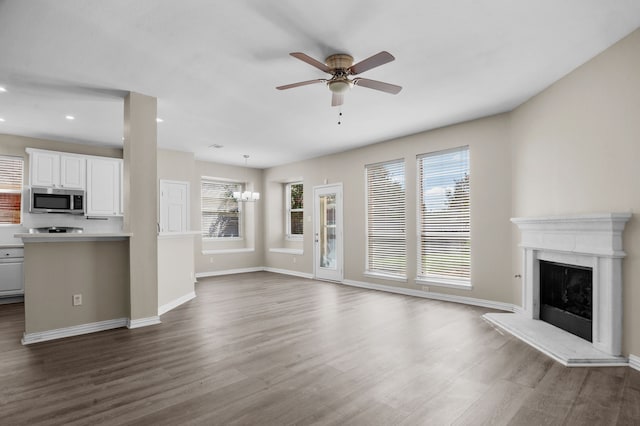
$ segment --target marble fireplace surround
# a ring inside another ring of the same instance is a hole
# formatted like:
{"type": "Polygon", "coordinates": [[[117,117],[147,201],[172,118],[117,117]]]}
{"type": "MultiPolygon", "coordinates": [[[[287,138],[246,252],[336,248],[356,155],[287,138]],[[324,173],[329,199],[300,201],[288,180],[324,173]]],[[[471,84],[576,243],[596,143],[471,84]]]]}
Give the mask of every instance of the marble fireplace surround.
{"type": "Polygon", "coordinates": [[[485,315],[486,319],[567,366],[628,365],[626,359],[621,356],[622,318],[622,260],[625,256],[622,241],[622,234],[626,223],[631,217],[631,213],[606,213],[582,215],[524,218],[511,218],[512,222],[517,225],[521,233],[520,246],[523,250],[522,287],[522,310],[515,313],[494,313],[485,315]],[[593,319],[593,343],[583,339],[545,322],[539,320],[540,303],[539,260],[589,267],[593,269],[593,319]]]}

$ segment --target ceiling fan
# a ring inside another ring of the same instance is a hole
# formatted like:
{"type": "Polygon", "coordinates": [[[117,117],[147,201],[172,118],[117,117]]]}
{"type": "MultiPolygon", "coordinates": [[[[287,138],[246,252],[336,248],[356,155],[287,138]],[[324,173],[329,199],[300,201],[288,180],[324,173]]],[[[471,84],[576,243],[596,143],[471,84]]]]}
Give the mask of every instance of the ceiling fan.
{"type": "Polygon", "coordinates": [[[366,71],[392,61],[395,59],[389,52],[383,51],[353,65],[353,57],[346,54],[335,54],[327,57],[323,63],[301,52],[296,52],[290,53],[290,55],[319,69],[324,72],[331,74],[331,78],[327,79],[316,79],[275,87],[279,90],[284,90],[317,83],[325,83],[332,93],[332,97],[331,106],[337,106],[342,105],[344,100],[344,93],[355,85],[377,90],[392,94],[396,94],[400,92],[403,87],[375,80],[360,78],[349,79],[349,76],[361,74],[366,71]]]}

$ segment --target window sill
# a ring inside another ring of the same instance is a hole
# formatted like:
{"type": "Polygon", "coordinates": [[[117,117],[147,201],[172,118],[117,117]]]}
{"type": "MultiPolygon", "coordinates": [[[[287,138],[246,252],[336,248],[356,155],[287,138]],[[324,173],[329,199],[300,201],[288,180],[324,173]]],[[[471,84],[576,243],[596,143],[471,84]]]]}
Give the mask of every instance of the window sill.
{"type": "Polygon", "coordinates": [[[202,236],[202,241],[205,242],[214,242],[233,241],[240,241],[244,240],[244,237],[210,237],[202,236]]]}
{"type": "Polygon", "coordinates": [[[418,285],[435,286],[467,290],[472,290],[473,288],[469,280],[460,280],[439,278],[427,277],[417,277],[414,282],[418,285]]]}
{"type": "Polygon", "coordinates": [[[182,237],[199,235],[201,231],[186,231],[182,232],[160,232],[158,235],[158,239],[183,238],[182,237]]]}
{"type": "Polygon", "coordinates": [[[303,255],[304,252],[303,249],[283,248],[271,248],[270,247],[269,252],[275,253],[279,253],[297,255],[303,255]]]}
{"type": "Polygon", "coordinates": [[[253,252],[256,250],[253,248],[240,248],[236,249],[226,249],[206,250],[202,250],[201,254],[206,255],[230,254],[241,253],[246,253],[253,252]]]}
{"type": "Polygon", "coordinates": [[[369,271],[365,271],[363,274],[364,276],[372,278],[381,279],[392,281],[401,282],[405,283],[409,281],[408,280],[406,276],[405,277],[397,275],[388,274],[376,272],[369,271]]]}

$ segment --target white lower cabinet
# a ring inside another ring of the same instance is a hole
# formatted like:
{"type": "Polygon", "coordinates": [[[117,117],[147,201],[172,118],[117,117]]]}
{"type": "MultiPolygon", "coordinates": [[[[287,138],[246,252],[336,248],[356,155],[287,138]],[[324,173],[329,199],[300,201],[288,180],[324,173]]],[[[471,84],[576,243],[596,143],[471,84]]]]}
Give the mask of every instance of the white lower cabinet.
{"type": "Polygon", "coordinates": [[[23,248],[14,248],[6,249],[2,248],[0,251],[0,298],[8,296],[19,296],[24,293],[23,286],[23,248]]]}
{"type": "Polygon", "coordinates": [[[122,216],[121,195],[121,180],[122,160],[109,158],[91,158],[87,158],[86,216],[122,216]]]}

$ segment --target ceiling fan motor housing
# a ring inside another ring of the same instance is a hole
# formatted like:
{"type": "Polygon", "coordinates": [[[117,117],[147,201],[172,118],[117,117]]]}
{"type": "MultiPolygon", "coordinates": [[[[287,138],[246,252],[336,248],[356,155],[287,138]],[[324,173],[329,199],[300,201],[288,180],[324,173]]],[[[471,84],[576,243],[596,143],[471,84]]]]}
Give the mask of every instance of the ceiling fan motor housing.
{"type": "Polygon", "coordinates": [[[335,54],[326,58],[325,62],[328,67],[332,69],[347,69],[353,65],[353,57],[349,55],[345,54],[335,54]]]}

